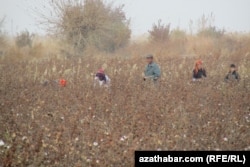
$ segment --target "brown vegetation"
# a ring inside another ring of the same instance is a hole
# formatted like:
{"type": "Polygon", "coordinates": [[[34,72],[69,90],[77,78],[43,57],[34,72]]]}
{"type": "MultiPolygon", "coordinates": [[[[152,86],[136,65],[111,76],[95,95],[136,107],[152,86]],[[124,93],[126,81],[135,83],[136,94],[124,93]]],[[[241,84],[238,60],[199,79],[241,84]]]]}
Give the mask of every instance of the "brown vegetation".
{"type": "Polygon", "coordinates": [[[43,38],[38,37],[34,39],[31,47],[19,47],[9,41],[4,53],[0,58],[0,144],[0,166],[72,166],[76,167],[97,166],[133,166],[134,150],[241,150],[250,149],[250,67],[250,34],[228,34],[211,28],[197,34],[190,35],[179,29],[175,29],[168,32],[167,42],[135,42],[124,48],[119,49],[112,53],[102,52],[97,48],[85,48],[84,52],[76,53],[72,47],[57,39],[43,38]],[[145,64],[144,55],[152,52],[155,56],[155,61],[161,66],[162,76],[157,88],[143,81],[142,77],[145,64]],[[93,75],[100,66],[104,68],[112,81],[111,89],[99,89],[93,87],[93,75]],[[209,77],[201,83],[191,83],[191,79],[194,62],[198,58],[202,59],[209,77]],[[236,63],[242,80],[238,83],[223,83],[224,78],[231,63],[236,63]],[[67,80],[67,87],[60,87],[57,81],[62,78],[67,80]]]}
{"type": "Polygon", "coordinates": [[[133,154],[135,150],[242,150],[250,146],[250,135],[249,131],[250,119],[250,108],[249,104],[250,94],[250,69],[249,38],[237,36],[237,39],[228,37],[222,40],[217,47],[210,39],[200,38],[196,42],[196,37],[188,38],[181,53],[179,47],[176,43],[176,39],[169,42],[169,46],[157,46],[149,44],[134,44],[113,56],[104,55],[97,52],[89,52],[88,56],[68,58],[61,56],[31,61],[14,62],[7,59],[2,60],[0,66],[1,70],[0,93],[1,117],[0,138],[6,144],[0,148],[0,161],[2,166],[117,166],[133,166],[133,154]],[[156,54],[156,61],[161,65],[162,75],[160,85],[158,89],[145,84],[142,80],[142,73],[145,64],[143,58],[137,55],[144,55],[148,50],[156,54]],[[209,76],[203,83],[197,84],[190,83],[193,64],[197,57],[203,58],[209,76]],[[112,80],[111,91],[93,88],[93,73],[102,65],[112,80]],[[224,84],[223,79],[228,70],[228,65],[233,62],[238,64],[242,79],[238,85],[224,84]],[[59,87],[53,81],[64,77],[68,81],[67,88],[59,87]],[[184,55],[191,50],[200,53],[198,57],[184,55]],[[52,81],[49,85],[43,86],[43,81],[52,81]]]}

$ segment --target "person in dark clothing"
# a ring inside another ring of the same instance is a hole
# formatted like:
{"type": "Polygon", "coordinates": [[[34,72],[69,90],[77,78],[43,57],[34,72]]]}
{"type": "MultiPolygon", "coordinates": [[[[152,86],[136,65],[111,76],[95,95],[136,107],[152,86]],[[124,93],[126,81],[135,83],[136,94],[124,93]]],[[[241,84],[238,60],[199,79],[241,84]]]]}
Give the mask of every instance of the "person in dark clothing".
{"type": "Polygon", "coordinates": [[[98,72],[98,74],[97,72],[95,77],[97,77],[99,81],[104,81],[105,84],[106,82],[106,78],[104,73],[102,73],[98,72]]]}
{"type": "Polygon", "coordinates": [[[94,82],[94,86],[96,86],[97,81],[101,87],[102,86],[109,87],[110,85],[110,81],[111,81],[110,79],[105,73],[103,69],[99,69],[95,76],[94,82]]]}
{"type": "Polygon", "coordinates": [[[197,61],[196,61],[194,70],[193,71],[193,81],[198,81],[205,77],[206,79],[207,76],[206,71],[202,66],[202,62],[203,61],[199,60],[197,61]]]}
{"type": "Polygon", "coordinates": [[[231,64],[230,66],[230,70],[228,74],[227,74],[225,78],[225,82],[227,82],[232,81],[230,82],[235,81],[239,81],[240,80],[240,76],[237,71],[236,69],[236,65],[235,64],[231,64]]]}

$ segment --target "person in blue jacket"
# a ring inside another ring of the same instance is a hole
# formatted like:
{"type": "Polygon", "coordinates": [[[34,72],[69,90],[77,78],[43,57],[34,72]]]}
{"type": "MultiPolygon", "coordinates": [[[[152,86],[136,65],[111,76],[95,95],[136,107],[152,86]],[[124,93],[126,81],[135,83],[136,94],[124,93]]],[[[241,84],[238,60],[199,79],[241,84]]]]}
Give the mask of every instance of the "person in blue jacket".
{"type": "Polygon", "coordinates": [[[145,74],[144,79],[144,81],[149,80],[155,81],[155,82],[159,79],[161,75],[161,71],[159,65],[154,62],[154,59],[152,54],[150,54],[146,56],[147,65],[146,65],[144,73],[145,74]]]}

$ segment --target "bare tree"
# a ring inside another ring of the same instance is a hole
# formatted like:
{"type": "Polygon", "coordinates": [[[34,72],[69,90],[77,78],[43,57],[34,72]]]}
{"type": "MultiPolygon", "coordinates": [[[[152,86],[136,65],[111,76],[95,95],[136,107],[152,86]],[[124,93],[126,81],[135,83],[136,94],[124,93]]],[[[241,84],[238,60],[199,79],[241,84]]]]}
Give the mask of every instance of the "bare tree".
{"type": "Polygon", "coordinates": [[[49,31],[54,30],[53,33],[61,35],[70,44],[79,50],[84,50],[88,46],[93,46],[100,50],[108,51],[112,52],[121,47],[125,46],[128,42],[130,38],[131,31],[129,27],[129,19],[127,19],[123,10],[123,6],[115,7],[111,4],[107,4],[102,0],[82,0],[78,1],[74,0],[60,0],[58,1],[51,1],[50,6],[52,7],[53,11],[55,17],[51,17],[45,16],[46,23],[49,28],[49,31]]]}

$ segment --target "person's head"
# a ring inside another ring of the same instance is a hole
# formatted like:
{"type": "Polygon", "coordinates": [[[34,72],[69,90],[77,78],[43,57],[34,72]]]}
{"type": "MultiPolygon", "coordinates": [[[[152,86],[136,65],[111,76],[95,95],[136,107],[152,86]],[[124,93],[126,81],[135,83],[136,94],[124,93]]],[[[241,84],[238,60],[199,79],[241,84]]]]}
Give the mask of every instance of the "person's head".
{"type": "Polygon", "coordinates": [[[197,60],[195,64],[195,68],[199,70],[200,69],[202,69],[202,61],[201,60],[197,60]]]}
{"type": "Polygon", "coordinates": [[[100,68],[97,73],[104,74],[104,70],[101,68],[100,68]]]}
{"type": "Polygon", "coordinates": [[[151,64],[153,61],[153,55],[152,54],[148,54],[146,57],[146,60],[148,64],[151,64]]]}
{"type": "Polygon", "coordinates": [[[236,65],[235,64],[231,64],[230,67],[230,72],[232,72],[236,71],[236,65]]]}

